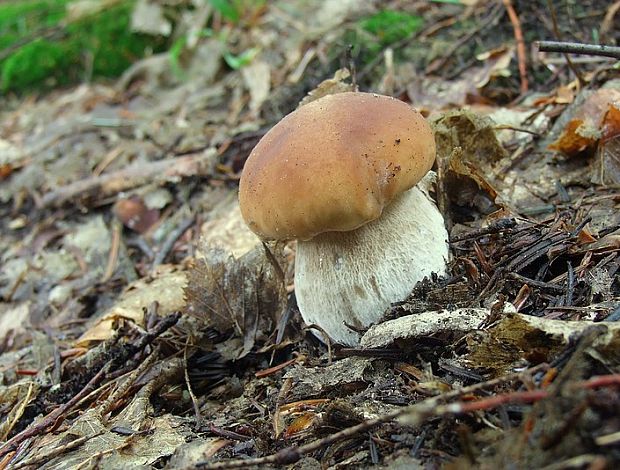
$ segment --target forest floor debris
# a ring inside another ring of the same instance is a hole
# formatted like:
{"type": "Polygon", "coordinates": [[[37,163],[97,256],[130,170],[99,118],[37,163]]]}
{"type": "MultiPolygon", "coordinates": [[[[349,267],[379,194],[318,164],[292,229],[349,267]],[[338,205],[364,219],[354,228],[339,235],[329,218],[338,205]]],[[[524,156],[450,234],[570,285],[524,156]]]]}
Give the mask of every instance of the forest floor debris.
{"type": "Polygon", "coordinates": [[[530,42],[570,31],[570,38],[586,43],[594,29],[612,45],[620,41],[619,32],[608,26],[618,2],[555,2],[556,25],[541,8],[525,2],[414,2],[398,17],[412,28],[384,43],[385,11],[402,8],[401,2],[335,1],[318,2],[274,2],[233,26],[201,9],[187,11],[188,23],[206,21],[221,35],[194,38],[182,58],[183,76],[174,75],[167,55],[156,55],[132,66],[116,86],[87,84],[29,99],[7,98],[0,116],[0,426],[0,468],[62,468],[149,466],[153,468],[361,468],[371,467],[546,468],[616,467],[620,461],[620,331],[620,256],[618,70],[606,57],[568,65],[562,56],[516,49],[515,37],[530,42]],[[243,224],[236,203],[237,182],[247,154],[269,127],[304,100],[357,87],[409,100],[434,122],[438,147],[438,200],[449,224],[452,259],[448,275],[412,285],[412,294],[386,311],[385,322],[371,327],[357,349],[322,344],[298,316],[293,291],[294,243],[264,246],[243,224]],[[248,50],[253,56],[246,69],[239,62],[248,50]]]}

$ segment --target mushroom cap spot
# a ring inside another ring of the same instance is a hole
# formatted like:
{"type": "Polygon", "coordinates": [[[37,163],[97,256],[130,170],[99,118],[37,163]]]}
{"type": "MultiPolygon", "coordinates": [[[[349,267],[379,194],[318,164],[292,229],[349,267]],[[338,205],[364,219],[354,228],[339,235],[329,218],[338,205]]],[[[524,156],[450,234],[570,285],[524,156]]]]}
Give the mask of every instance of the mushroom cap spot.
{"type": "Polygon", "coordinates": [[[239,199],[242,215],[249,227],[263,239],[298,239],[307,240],[322,232],[353,230],[379,217],[386,206],[398,195],[416,185],[431,168],[435,158],[435,142],[431,128],[422,115],[406,103],[390,97],[370,93],[348,92],[323,97],[300,108],[286,116],[264,135],[248,157],[240,180],[239,199]]]}

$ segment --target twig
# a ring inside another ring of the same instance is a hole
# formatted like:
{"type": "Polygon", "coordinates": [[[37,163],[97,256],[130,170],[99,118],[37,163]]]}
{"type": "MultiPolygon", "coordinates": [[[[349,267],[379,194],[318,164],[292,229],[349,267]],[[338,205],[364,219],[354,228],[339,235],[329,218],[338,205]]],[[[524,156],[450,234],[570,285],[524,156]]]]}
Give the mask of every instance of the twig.
{"type": "Polygon", "coordinates": [[[100,281],[103,284],[110,280],[115,271],[117,267],[120,247],[122,227],[119,221],[115,219],[112,224],[112,241],[109,254],[108,261],[105,271],[100,281]]]}
{"type": "Polygon", "coordinates": [[[539,51],[544,52],[555,52],[575,54],[593,55],[620,59],[620,47],[601,45],[554,41],[538,41],[537,44],[539,51]]]}
{"type": "Polygon", "coordinates": [[[536,280],[528,278],[519,274],[515,272],[509,273],[509,277],[525,284],[543,289],[551,290],[557,292],[563,292],[565,291],[564,287],[554,284],[546,282],[536,280]]]}
{"type": "Polygon", "coordinates": [[[275,373],[291,365],[305,360],[305,356],[301,355],[293,358],[277,365],[269,368],[260,370],[254,373],[255,377],[260,378],[266,377],[275,373]]]}
{"type": "MultiPolygon", "coordinates": [[[[275,464],[282,465],[295,463],[303,456],[330,445],[341,440],[369,430],[381,424],[389,422],[402,417],[407,417],[408,423],[412,418],[421,421],[430,417],[465,412],[469,407],[482,406],[477,402],[471,403],[467,402],[441,405],[443,401],[517,379],[522,379],[525,374],[532,374],[545,369],[548,365],[542,364],[522,373],[511,374],[467,387],[427,399],[414,405],[402,408],[376,418],[364,421],[359,424],[342,430],[336,433],[301,446],[293,446],[283,449],[275,454],[259,458],[243,460],[233,460],[217,462],[201,462],[196,465],[204,469],[215,470],[256,466],[275,464]]],[[[520,392],[505,395],[513,395],[514,402],[526,402],[541,398],[543,391],[536,390],[532,392],[520,392]]],[[[486,406],[513,402],[508,398],[498,398],[494,396],[486,400],[493,400],[486,406]]]]}
{"type": "Polygon", "coordinates": [[[150,261],[154,259],[155,253],[151,247],[146,241],[143,237],[138,235],[135,238],[127,240],[126,243],[129,246],[138,248],[147,258],[150,261]]]}
{"type": "Polygon", "coordinates": [[[182,221],[177,228],[172,231],[168,236],[162,245],[154,260],[153,261],[152,266],[153,268],[163,263],[168,255],[172,249],[175,243],[194,223],[195,219],[192,217],[182,221]]]}
{"type": "Polygon", "coordinates": [[[181,312],[174,312],[161,319],[158,323],[143,336],[135,347],[135,351],[140,351],[152,342],[166,331],[177,323],[181,316],[181,312]]]}
{"type": "Polygon", "coordinates": [[[512,130],[512,131],[525,133],[539,137],[542,135],[538,132],[534,131],[525,128],[508,125],[498,125],[491,128],[494,130],[512,130]]]}
{"type": "MultiPolygon", "coordinates": [[[[556,11],[553,4],[552,0],[547,0],[547,4],[551,15],[553,30],[556,37],[559,41],[561,39],[556,15],[556,11]]],[[[567,54],[563,54],[569,67],[573,72],[577,78],[579,82],[580,86],[584,86],[586,82],[579,70],[572,62],[570,58],[567,54]]]]}
{"type": "Polygon", "coordinates": [[[276,257],[268,245],[264,242],[262,242],[263,249],[268,260],[274,269],[279,281],[284,284],[285,280],[285,274],[276,257]]]}
{"type": "Polygon", "coordinates": [[[64,445],[59,446],[47,451],[34,456],[30,458],[17,463],[10,468],[13,470],[17,470],[29,466],[38,465],[42,464],[57,456],[61,455],[80,446],[84,443],[92,439],[100,436],[104,434],[104,430],[94,434],[78,438],[64,445]]]}
{"type": "Polygon", "coordinates": [[[521,94],[527,93],[529,87],[527,75],[527,67],[525,43],[519,18],[512,4],[512,0],[502,0],[507,12],[510,20],[513,27],[517,50],[518,66],[520,77],[520,90],[521,94]]]}
{"type": "Polygon", "coordinates": [[[567,283],[566,293],[565,300],[565,306],[572,306],[573,302],[574,288],[575,281],[574,270],[572,265],[569,260],[567,263],[567,276],[568,274],[567,283]]]}
{"type": "Polygon", "coordinates": [[[556,245],[570,240],[572,236],[570,233],[562,232],[556,232],[547,237],[541,239],[533,244],[528,248],[520,252],[513,257],[506,260],[506,268],[508,272],[520,271],[534,262],[541,257],[547,254],[549,248],[556,245]]]}
{"type": "Polygon", "coordinates": [[[322,340],[324,341],[327,347],[328,357],[328,364],[331,364],[333,356],[332,353],[332,344],[331,339],[324,329],[318,325],[313,323],[314,324],[308,324],[303,330],[311,330],[313,329],[319,331],[323,336],[322,340]]]}
{"type": "Polygon", "coordinates": [[[29,382],[28,389],[26,395],[23,400],[19,403],[17,412],[14,415],[12,420],[9,424],[4,431],[3,435],[1,436],[2,440],[6,439],[6,438],[22,416],[26,408],[30,401],[34,387],[34,382],[29,382]]]}
{"type": "Polygon", "coordinates": [[[116,388],[108,397],[102,405],[100,405],[100,412],[102,416],[110,412],[115,402],[121,398],[135,382],[139,376],[143,374],[154,362],[158,357],[159,349],[157,346],[147,358],[132,371],[125,381],[116,388]]]}
{"type": "Polygon", "coordinates": [[[62,187],[43,196],[40,206],[45,207],[59,205],[78,196],[98,193],[99,197],[110,195],[155,181],[163,181],[199,175],[205,176],[211,174],[210,167],[216,150],[211,152],[207,151],[197,155],[146,162],[138,162],[118,171],[90,177],[62,187]]]}
{"type": "Polygon", "coordinates": [[[610,5],[601,24],[599,32],[601,38],[608,38],[610,33],[614,31],[615,16],[620,10],[620,0],[616,0],[612,5],[610,5]]]}
{"type": "Polygon", "coordinates": [[[50,427],[58,424],[57,422],[63,419],[63,416],[72,409],[75,404],[92,391],[105,376],[113,361],[108,361],[91,380],[82,388],[82,390],[67,402],[63,404],[51,412],[38,422],[30,426],[9,440],[0,447],[0,457],[16,449],[19,444],[32,437],[46,430],[50,427]]]}
{"type": "Polygon", "coordinates": [[[483,236],[500,232],[513,228],[518,224],[515,218],[503,218],[492,222],[487,226],[479,229],[475,229],[467,232],[450,237],[450,243],[454,243],[481,238],[483,236]]]}
{"type": "Polygon", "coordinates": [[[613,385],[620,385],[620,374],[609,374],[607,375],[595,376],[583,382],[579,387],[586,389],[592,389],[600,387],[605,387],[613,385]]]}
{"type": "Polygon", "coordinates": [[[190,344],[190,335],[188,335],[185,345],[183,355],[183,360],[184,378],[188,392],[190,396],[192,403],[194,411],[197,429],[202,426],[202,415],[200,411],[200,407],[198,403],[197,397],[195,395],[192,387],[188,369],[188,348],[190,344]]]}
{"type": "Polygon", "coordinates": [[[273,434],[277,440],[283,432],[284,421],[281,415],[281,407],[285,404],[286,398],[292,387],[293,380],[289,377],[284,380],[278,394],[276,401],[276,407],[272,417],[273,434]]]}
{"type": "Polygon", "coordinates": [[[427,74],[431,74],[442,68],[450,59],[454,58],[454,53],[462,46],[475,37],[481,32],[495,23],[501,18],[501,5],[492,10],[491,12],[485,20],[476,28],[471,31],[462,38],[457,41],[454,41],[453,45],[446,50],[441,59],[431,62],[424,72],[427,74]]]}

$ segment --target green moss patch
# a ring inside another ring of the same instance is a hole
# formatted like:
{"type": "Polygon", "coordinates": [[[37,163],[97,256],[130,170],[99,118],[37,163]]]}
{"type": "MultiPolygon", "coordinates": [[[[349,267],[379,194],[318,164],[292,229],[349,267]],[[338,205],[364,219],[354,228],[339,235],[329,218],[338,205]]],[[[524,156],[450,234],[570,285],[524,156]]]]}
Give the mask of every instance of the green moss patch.
{"type": "Polygon", "coordinates": [[[65,21],[68,0],[40,0],[22,1],[18,0],[0,4],[0,86],[3,92],[21,92],[39,88],[47,88],[75,83],[90,77],[116,77],[135,61],[154,51],[163,50],[166,45],[165,40],[131,32],[130,23],[134,1],[122,1],[109,8],[71,23],[65,21]]]}

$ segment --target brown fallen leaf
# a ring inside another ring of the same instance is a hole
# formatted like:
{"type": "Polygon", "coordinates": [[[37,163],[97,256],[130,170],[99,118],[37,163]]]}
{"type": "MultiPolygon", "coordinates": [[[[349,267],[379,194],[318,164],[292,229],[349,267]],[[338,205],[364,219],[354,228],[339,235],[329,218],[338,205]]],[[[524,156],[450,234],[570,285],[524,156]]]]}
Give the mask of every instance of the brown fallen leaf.
{"type": "Polygon", "coordinates": [[[291,439],[302,435],[306,433],[311,430],[318,417],[316,413],[312,412],[305,412],[299,416],[294,419],[291,423],[285,430],[283,434],[283,439],[291,439]]]}
{"type": "Polygon", "coordinates": [[[506,152],[496,136],[495,125],[492,119],[467,111],[460,110],[445,113],[433,123],[437,148],[437,155],[440,207],[445,217],[449,204],[476,209],[479,213],[488,214],[501,208],[495,183],[486,176],[491,175],[496,164],[506,158],[506,152]]]}
{"type": "Polygon", "coordinates": [[[612,185],[620,183],[620,100],[610,105],[603,121],[602,134],[598,148],[598,161],[596,166],[598,171],[595,175],[595,182],[612,185]]]}
{"type": "Polygon", "coordinates": [[[548,95],[539,97],[539,98],[533,100],[532,104],[537,107],[542,106],[553,104],[569,104],[573,102],[575,98],[575,90],[578,84],[578,80],[576,80],[566,85],[562,85],[548,95]]]}
{"type": "Polygon", "coordinates": [[[557,140],[549,145],[550,150],[556,150],[570,157],[586,152],[590,153],[595,149],[599,141],[604,142],[609,140],[620,134],[620,91],[613,89],[600,89],[589,95],[574,113],[572,117],[565,126],[563,131],[557,140]]]}
{"type": "Polygon", "coordinates": [[[265,337],[273,331],[275,321],[284,310],[287,300],[286,292],[282,275],[269,259],[263,246],[258,246],[238,259],[220,249],[207,249],[197,257],[188,273],[188,283],[184,290],[187,303],[184,312],[197,318],[206,326],[217,330],[222,333],[232,331],[239,337],[243,338],[243,348],[238,357],[243,357],[251,351],[258,337],[265,337]]]}
{"type": "Polygon", "coordinates": [[[138,233],[143,234],[159,220],[159,210],[155,209],[149,209],[146,205],[141,197],[137,196],[133,196],[129,198],[122,198],[116,201],[113,207],[113,211],[117,218],[128,228],[138,233]]]}

